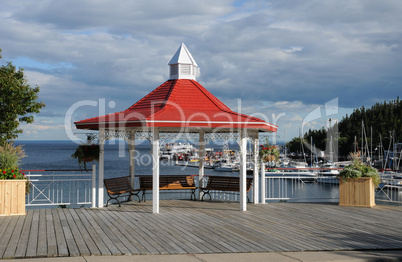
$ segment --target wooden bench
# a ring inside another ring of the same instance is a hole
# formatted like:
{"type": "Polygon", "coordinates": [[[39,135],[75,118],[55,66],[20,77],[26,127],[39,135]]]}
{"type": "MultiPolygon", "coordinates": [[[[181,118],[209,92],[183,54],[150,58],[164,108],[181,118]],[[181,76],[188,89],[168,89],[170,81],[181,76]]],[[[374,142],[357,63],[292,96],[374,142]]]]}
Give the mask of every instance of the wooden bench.
{"type": "Polygon", "coordinates": [[[140,203],[140,199],[139,195],[140,191],[139,189],[133,189],[131,186],[130,179],[129,175],[124,177],[118,177],[114,178],[104,179],[104,183],[109,199],[106,204],[106,208],[107,207],[110,200],[116,200],[118,203],[120,208],[121,204],[118,198],[123,194],[129,193],[129,196],[127,201],[131,200],[131,196],[134,195],[138,198],[140,203]]]}
{"type": "MultiPolygon", "coordinates": [[[[202,200],[204,200],[204,195],[209,195],[210,199],[211,199],[210,191],[221,191],[236,192],[240,192],[240,177],[236,177],[216,176],[205,176],[208,178],[207,185],[203,187],[198,188],[204,193],[201,199],[202,200]]],[[[246,188],[246,190],[248,193],[252,186],[253,178],[249,177],[247,177],[246,188]]],[[[249,199],[247,195],[247,197],[249,203],[249,199]]]]}
{"type": "MultiPolygon", "coordinates": [[[[195,191],[197,188],[194,181],[194,176],[188,175],[164,175],[159,177],[159,190],[191,190],[191,200],[195,199],[195,191]]],[[[139,184],[140,188],[138,190],[142,190],[142,200],[145,201],[145,195],[146,191],[153,190],[153,178],[152,174],[147,176],[138,176],[139,180],[139,184]]]]}

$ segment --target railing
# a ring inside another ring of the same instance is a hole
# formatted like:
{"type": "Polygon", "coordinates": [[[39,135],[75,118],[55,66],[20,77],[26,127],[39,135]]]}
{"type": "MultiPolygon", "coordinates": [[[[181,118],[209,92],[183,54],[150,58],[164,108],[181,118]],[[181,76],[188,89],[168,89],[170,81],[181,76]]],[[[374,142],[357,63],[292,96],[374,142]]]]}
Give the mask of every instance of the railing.
{"type": "Polygon", "coordinates": [[[94,165],[92,170],[22,170],[31,183],[31,192],[26,197],[26,206],[63,206],[67,205],[71,206],[78,205],[91,205],[95,208],[96,190],[96,170],[94,165]]]}
{"type": "MultiPolygon", "coordinates": [[[[339,181],[337,176],[329,176],[317,175],[316,179],[312,179],[312,176],[306,176],[300,175],[292,177],[291,172],[283,172],[269,173],[262,172],[261,181],[262,179],[260,199],[262,203],[276,201],[303,202],[339,202],[339,181]]],[[[402,204],[402,179],[386,179],[382,178],[382,182],[376,192],[376,202],[379,204],[402,204]]]]}
{"type": "Polygon", "coordinates": [[[393,204],[397,204],[401,205],[402,203],[402,180],[400,179],[386,178],[381,178],[381,183],[379,187],[376,192],[376,202],[378,203],[393,204]]]}
{"type": "MultiPolygon", "coordinates": [[[[321,182],[317,182],[317,178],[309,176],[304,176],[300,175],[294,176],[285,173],[282,175],[278,174],[272,175],[265,175],[265,192],[262,192],[261,198],[262,202],[271,201],[281,201],[304,202],[320,202],[324,201],[329,202],[335,202],[339,200],[339,191],[338,184],[330,179],[321,182]]],[[[261,190],[264,190],[264,186],[263,185],[261,190]]]]}

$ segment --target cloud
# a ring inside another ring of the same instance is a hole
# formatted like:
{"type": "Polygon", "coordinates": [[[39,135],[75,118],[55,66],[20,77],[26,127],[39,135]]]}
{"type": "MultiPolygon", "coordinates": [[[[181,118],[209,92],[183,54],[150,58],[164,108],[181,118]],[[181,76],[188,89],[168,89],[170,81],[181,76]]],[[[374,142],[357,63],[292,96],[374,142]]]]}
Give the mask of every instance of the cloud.
{"type": "Polygon", "coordinates": [[[286,53],[290,53],[301,52],[303,49],[303,47],[299,46],[292,46],[284,50],[286,53]]]}
{"type": "MultiPolygon", "coordinates": [[[[241,98],[244,111],[262,113],[272,118],[272,114],[286,113],[287,121],[303,119],[310,109],[338,97],[340,108],[368,107],[377,102],[395,98],[400,95],[402,48],[402,3],[398,1],[357,0],[345,2],[332,0],[280,1],[253,0],[249,1],[189,1],[185,0],[173,1],[142,0],[136,1],[80,1],[23,0],[19,1],[1,1],[0,6],[0,30],[3,61],[12,61],[24,68],[29,84],[41,86],[40,97],[47,105],[41,115],[50,119],[60,119],[72,104],[82,100],[98,101],[102,99],[116,102],[115,112],[126,109],[168,79],[167,63],[181,42],[185,42],[201,70],[201,77],[197,80],[222,101],[229,104],[241,98]]],[[[99,112],[93,108],[84,108],[75,115],[77,119],[95,116],[99,112]]],[[[281,125],[298,129],[297,125],[282,121],[281,125]]]]}

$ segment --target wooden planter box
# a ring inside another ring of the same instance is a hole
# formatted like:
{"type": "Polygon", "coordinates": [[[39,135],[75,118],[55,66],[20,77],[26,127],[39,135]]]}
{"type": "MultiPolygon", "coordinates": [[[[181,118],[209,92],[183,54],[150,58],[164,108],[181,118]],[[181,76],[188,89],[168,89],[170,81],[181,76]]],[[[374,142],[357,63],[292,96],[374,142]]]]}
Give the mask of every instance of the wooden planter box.
{"type": "Polygon", "coordinates": [[[375,192],[374,185],[372,181],[372,178],[368,177],[363,177],[355,179],[348,178],[345,183],[341,178],[339,181],[339,205],[344,206],[371,207],[375,206],[375,192]]]}
{"type": "Polygon", "coordinates": [[[25,208],[25,203],[26,195],[25,197],[26,187],[26,180],[0,180],[0,216],[21,215],[26,215],[25,208]]]}

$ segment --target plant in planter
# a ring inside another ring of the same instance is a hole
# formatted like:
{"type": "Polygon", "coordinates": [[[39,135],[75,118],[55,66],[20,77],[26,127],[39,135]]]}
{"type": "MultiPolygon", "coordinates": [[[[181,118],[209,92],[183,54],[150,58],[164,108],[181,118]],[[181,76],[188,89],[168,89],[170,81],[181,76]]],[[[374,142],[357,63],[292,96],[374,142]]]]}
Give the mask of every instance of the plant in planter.
{"type": "Polygon", "coordinates": [[[94,134],[88,134],[87,137],[87,142],[78,146],[76,150],[71,156],[73,158],[77,159],[80,166],[81,168],[83,164],[83,166],[85,170],[87,170],[86,163],[94,161],[99,161],[99,145],[94,143],[95,138],[96,140],[96,135],[94,134]]]}
{"type": "Polygon", "coordinates": [[[30,193],[31,184],[29,180],[25,177],[25,173],[19,172],[19,167],[21,163],[22,158],[26,157],[24,149],[20,146],[14,146],[14,144],[5,142],[0,148],[0,180],[13,180],[11,179],[20,180],[26,180],[26,194],[30,193]]]}
{"type": "Polygon", "coordinates": [[[25,157],[25,153],[21,146],[14,146],[13,143],[9,143],[5,142],[0,148],[0,215],[25,215],[25,195],[30,192],[31,184],[29,180],[25,176],[25,174],[19,171],[20,160],[25,157]]]}
{"type": "Polygon", "coordinates": [[[361,162],[358,153],[352,153],[349,157],[353,159],[353,163],[342,170],[339,175],[340,185],[339,189],[340,205],[357,206],[362,206],[371,207],[375,205],[374,189],[377,188],[381,180],[379,174],[377,170],[361,162]]]}
{"type": "Polygon", "coordinates": [[[279,159],[280,155],[279,150],[277,146],[270,146],[268,140],[266,143],[266,147],[265,145],[260,145],[260,148],[259,155],[263,162],[275,162],[279,159]]]}
{"type": "Polygon", "coordinates": [[[354,179],[364,177],[371,177],[374,185],[377,188],[380,183],[380,176],[378,172],[375,168],[365,165],[367,164],[361,163],[358,153],[351,153],[349,157],[354,161],[351,165],[347,166],[340,172],[339,177],[342,181],[346,182],[346,179],[354,179]]]}

